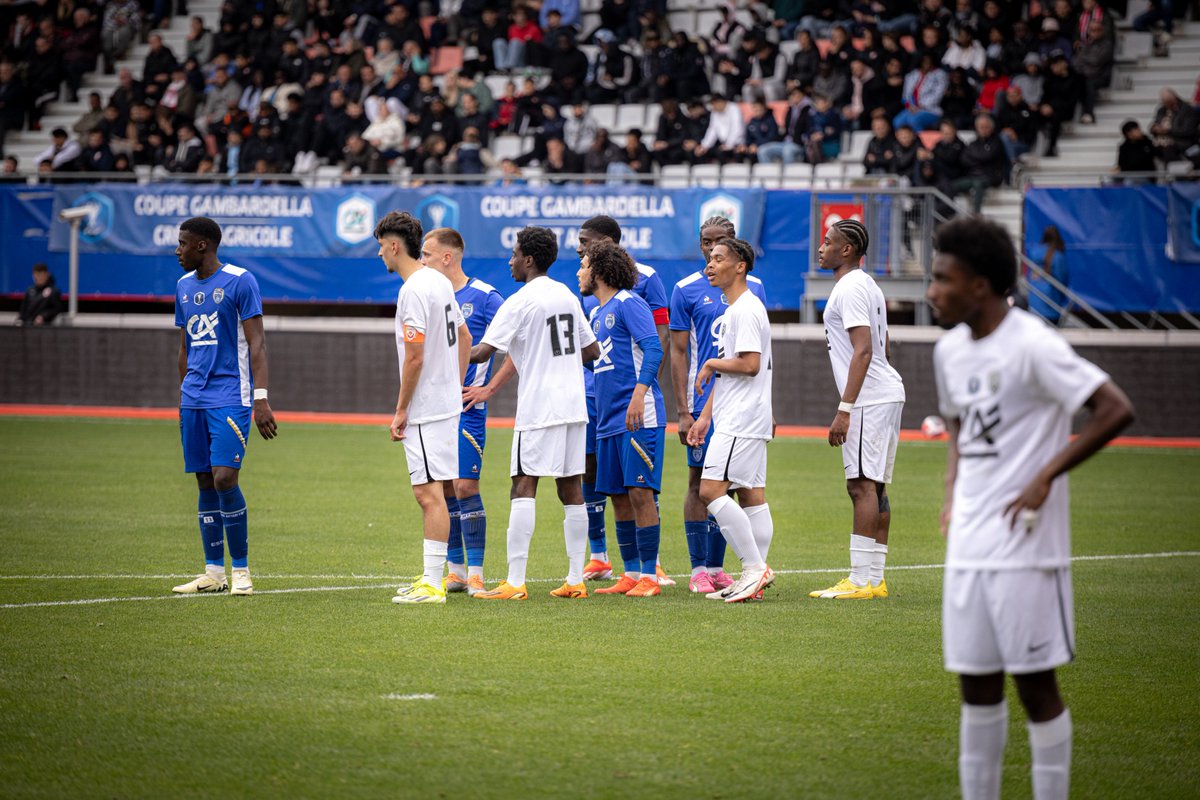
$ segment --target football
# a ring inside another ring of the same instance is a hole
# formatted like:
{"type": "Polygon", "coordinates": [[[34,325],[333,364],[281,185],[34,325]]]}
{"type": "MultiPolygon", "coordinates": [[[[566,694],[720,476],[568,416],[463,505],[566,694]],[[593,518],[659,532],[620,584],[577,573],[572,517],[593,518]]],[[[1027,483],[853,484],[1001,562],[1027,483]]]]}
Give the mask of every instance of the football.
{"type": "Polygon", "coordinates": [[[939,416],[931,415],[924,418],[921,424],[921,430],[924,436],[931,439],[938,438],[946,434],[946,426],[944,420],[939,416]]]}

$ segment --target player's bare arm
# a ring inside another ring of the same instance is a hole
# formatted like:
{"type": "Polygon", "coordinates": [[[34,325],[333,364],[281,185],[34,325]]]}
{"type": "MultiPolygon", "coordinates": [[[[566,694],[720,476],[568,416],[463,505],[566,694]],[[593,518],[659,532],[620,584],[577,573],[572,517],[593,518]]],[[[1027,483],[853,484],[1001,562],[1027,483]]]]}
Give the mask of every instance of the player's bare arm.
{"type": "Polygon", "coordinates": [[[581,357],[583,362],[591,362],[600,356],[600,346],[598,342],[592,342],[591,344],[581,349],[581,357]]]}
{"type": "MultiPolygon", "coordinates": [[[[243,320],[243,328],[249,351],[256,394],[260,389],[265,390],[269,387],[268,372],[268,363],[262,315],[243,320]]],[[[266,396],[253,401],[253,418],[262,438],[269,440],[277,436],[277,424],[266,396]]]]}
{"type": "Polygon", "coordinates": [[[424,341],[406,340],[405,345],[405,357],[401,372],[401,384],[398,397],[396,412],[390,428],[391,438],[393,442],[404,440],[407,424],[409,407],[411,403],[424,362],[424,341]]]}
{"type": "Polygon", "coordinates": [[[1134,420],[1134,407],[1124,391],[1112,381],[1108,381],[1097,389],[1084,405],[1090,410],[1090,416],[1077,437],[1054,457],[1006,508],[1004,513],[1010,522],[1010,528],[1014,528],[1025,511],[1035,512],[1040,509],[1049,493],[1053,480],[1088,459],[1102,448],[1134,420]]]}
{"type": "Polygon", "coordinates": [[[696,384],[696,391],[701,392],[714,375],[723,374],[753,377],[758,374],[761,363],[761,354],[757,352],[741,352],[730,358],[720,358],[708,359],[698,372],[696,384]]]}
{"type": "Polygon", "coordinates": [[[711,424],[712,416],[712,409],[715,392],[709,394],[709,396],[703,409],[689,430],[686,442],[689,446],[697,447],[701,446],[704,442],[711,424]]]}
{"type": "Polygon", "coordinates": [[[957,441],[960,427],[960,419],[956,417],[946,420],[948,445],[943,506],[939,517],[940,531],[943,537],[947,536],[951,516],[953,495],[957,472],[959,454],[957,441]]]}
{"type": "MultiPolygon", "coordinates": [[[[866,326],[859,326],[849,329],[848,334],[854,350],[850,360],[845,390],[841,401],[853,405],[859,394],[866,377],[873,353],[870,328],[866,326]]],[[[850,416],[849,412],[840,410],[836,413],[829,430],[828,441],[831,446],[838,447],[846,442],[850,416]]]]}
{"type": "Polygon", "coordinates": [[[180,344],[178,354],[178,367],[181,385],[185,378],[187,371],[187,337],[185,329],[180,328],[180,344]]]}
{"type": "Polygon", "coordinates": [[[664,323],[656,323],[656,330],[661,348],[663,353],[663,359],[660,363],[657,377],[661,386],[666,373],[667,365],[667,358],[671,335],[668,324],[664,323]]]}
{"type": "Polygon", "coordinates": [[[690,336],[689,331],[670,331],[670,368],[673,388],[677,405],[678,431],[680,442],[686,445],[688,432],[694,421],[688,406],[687,399],[690,392],[687,382],[690,336]]]}
{"type": "Polygon", "coordinates": [[[491,358],[493,354],[497,352],[496,348],[491,344],[481,343],[472,347],[470,351],[470,363],[476,364],[484,362],[491,358]]]}
{"type": "Polygon", "coordinates": [[[489,402],[494,395],[518,373],[512,359],[504,359],[487,384],[483,386],[464,387],[463,394],[464,411],[469,410],[475,406],[484,403],[489,402]]]}
{"type": "Polygon", "coordinates": [[[457,332],[458,338],[458,353],[460,369],[460,382],[465,380],[467,371],[469,367],[472,343],[472,338],[469,329],[465,323],[460,325],[457,332]]]}
{"type": "Polygon", "coordinates": [[[626,428],[630,431],[637,431],[643,427],[645,398],[647,392],[649,388],[646,384],[637,383],[633,389],[630,402],[627,408],[626,419],[626,428]]]}

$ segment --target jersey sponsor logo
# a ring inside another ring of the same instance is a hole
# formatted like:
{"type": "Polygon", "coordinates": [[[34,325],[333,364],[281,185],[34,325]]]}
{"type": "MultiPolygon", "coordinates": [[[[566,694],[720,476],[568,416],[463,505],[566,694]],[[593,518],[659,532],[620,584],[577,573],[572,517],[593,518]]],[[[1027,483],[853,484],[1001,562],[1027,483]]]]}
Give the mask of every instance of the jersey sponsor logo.
{"type": "Polygon", "coordinates": [[[202,305],[205,300],[205,292],[196,292],[193,297],[193,303],[197,305],[202,305]]]}
{"type": "Polygon", "coordinates": [[[335,233],[338,238],[349,244],[355,244],[365,241],[373,236],[376,213],[375,201],[361,193],[354,193],[339,203],[336,209],[335,233]]]}
{"type": "Polygon", "coordinates": [[[600,353],[594,362],[594,368],[593,372],[597,374],[615,369],[615,365],[611,357],[613,346],[612,338],[609,337],[603,340],[599,340],[600,353]]]}
{"type": "Polygon", "coordinates": [[[714,319],[710,327],[710,333],[712,340],[712,346],[715,348],[720,349],[720,340],[724,327],[723,315],[714,319]]]}
{"type": "Polygon", "coordinates": [[[979,377],[974,375],[969,378],[967,387],[968,393],[973,395],[979,391],[980,385],[980,381],[979,377]]]}
{"type": "Polygon", "coordinates": [[[221,303],[224,298],[225,294],[223,288],[219,287],[213,290],[212,297],[214,302],[218,304],[221,303]]]}
{"type": "Polygon", "coordinates": [[[191,339],[192,346],[217,346],[217,334],[216,329],[219,322],[218,314],[215,310],[212,314],[195,314],[189,318],[186,329],[191,339]]]}
{"type": "Polygon", "coordinates": [[[461,313],[464,319],[471,317],[474,311],[473,303],[468,302],[461,305],[461,313]]]}

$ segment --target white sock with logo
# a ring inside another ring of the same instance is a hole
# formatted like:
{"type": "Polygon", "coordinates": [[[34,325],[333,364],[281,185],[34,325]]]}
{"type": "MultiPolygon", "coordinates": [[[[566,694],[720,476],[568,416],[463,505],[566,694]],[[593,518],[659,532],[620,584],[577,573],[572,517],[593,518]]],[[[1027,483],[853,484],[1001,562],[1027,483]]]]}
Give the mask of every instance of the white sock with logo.
{"type": "Polygon", "coordinates": [[[1073,727],[1069,709],[1065,709],[1057,718],[1041,723],[1027,722],[1032,758],[1032,785],[1034,800],[1066,800],[1069,794],[1070,768],[1072,749],[1073,727]]]}
{"type": "Polygon", "coordinates": [[[446,557],[448,546],[446,542],[440,542],[429,539],[424,539],[424,579],[435,586],[442,587],[443,574],[446,562],[446,557]]]}
{"type": "Polygon", "coordinates": [[[536,503],[534,498],[515,498],[511,500],[509,525],[507,531],[508,583],[515,588],[525,584],[529,549],[536,521],[536,503]]]}
{"type": "Polygon", "coordinates": [[[981,705],[961,704],[959,770],[960,784],[963,800],[998,800],[1000,793],[1001,768],[1008,728],[1008,709],[1006,699],[995,705],[981,705]]]}
{"type": "Polygon", "coordinates": [[[750,520],[745,511],[728,496],[721,496],[708,505],[708,510],[716,519],[721,528],[723,535],[742,560],[743,572],[748,569],[761,569],[764,564],[753,533],[750,520]]]}

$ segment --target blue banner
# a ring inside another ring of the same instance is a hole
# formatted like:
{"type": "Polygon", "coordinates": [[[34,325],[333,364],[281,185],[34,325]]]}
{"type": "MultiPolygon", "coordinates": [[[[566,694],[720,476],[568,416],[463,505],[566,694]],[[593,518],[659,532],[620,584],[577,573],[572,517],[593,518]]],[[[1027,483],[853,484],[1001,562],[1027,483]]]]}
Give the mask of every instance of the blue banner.
{"type": "MultiPolygon", "coordinates": [[[[212,217],[223,227],[222,252],[235,261],[251,256],[273,257],[372,258],[377,253],[373,232],[377,219],[392,209],[407,209],[420,218],[425,228],[455,227],[465,239],[471,258],[508,258],[518,231],[529,225],[547,226],[557,232],[561,249],[575,250],[579,225],[594,215],[607,214],[622,223],[622,245],[638,259],[682,260],[694,257],[696,232],[702,219],[718,214],[734,220],[741,237],[758,246],[767,195],[762,189],[669,189],[576,185],[543,189],[521,186],[488,188],[444,186],[402,190],[386,186],[362,186],[313,190],[297,187],[270,187],[100,184],[63,186],[55,189],[54,217],[64,208],[86,208],[89,213],[81,232],[81,252],[133,255],[164,255],[175,248],[179,223],[192,216],[212,217]]],[[[70,225],[56,221],[51,228],[50,249],[63,252],[69,245],[70,225]]]]}
{"type": "Polygon", "coordinates": [[[1176,183],[1168,186],[1168,256],[1175,261],[1200,264],[1200,184],[1192,183],[1176,183]]]}
{"type": "Polygon", "coordinates": [[[1025,252],[1030,252],[1040,243],[1046,225],[1057,225],[1065,243],[1070,289],[1100,311],[1158,312],[1200,311],[1200,274],[1194,265],[1172,260],[1168,255],[1168,188],[1161,185],[1088,188],[1033,188],[1026,191],[1024,206],[1025,252]]]}

